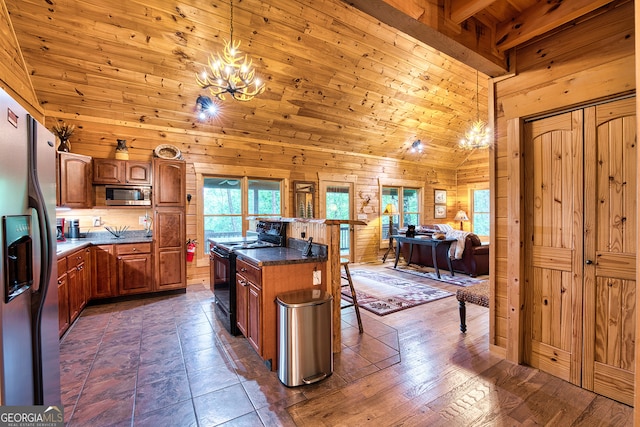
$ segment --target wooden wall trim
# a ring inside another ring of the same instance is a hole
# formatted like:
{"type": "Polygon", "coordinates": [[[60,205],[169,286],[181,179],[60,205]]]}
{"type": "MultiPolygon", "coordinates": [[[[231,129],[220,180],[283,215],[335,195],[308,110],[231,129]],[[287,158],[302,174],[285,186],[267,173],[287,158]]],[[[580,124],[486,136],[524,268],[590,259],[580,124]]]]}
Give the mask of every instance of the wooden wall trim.
{"type": "Polygon", "coordinates": [[[578,105],[619,96],[624,93],[634,91],[628,83],[634,80],[634,59],[631,55],[597,66],[581,70],[550,82],[543,87],[529,90],[524,90],[520,93],[503,99],[502,102],[505,118],[509,119],[521,117],[529,117],[536,114],[553,112],[559,108],[565,110],[578,105]],[[598,84],[594,82],[606,82],[606,84],[598,84]],[[589,87],[588,91],[583,90],[584,87],[589,87]]]}
{"type": "MultiPolygon", "coordinates": [[[[638,34],[640,34],[640,2],[634,2],[635,32],[635,64],[634,62],[636,88],[640,86],[640,44],[638,38],[638,34]]],[[[640,353],[638,350],[638,343],[636,343],[635,359],[635,365],[634,404],[634,414],[633,412],[634,425],[640,425],[640,393],[638,389],[640,382],[640,353]]],[[[636,284],[640,282],[640,257],[636,257],[636,284]]],[[[640,331],[640,316],[636,313],[636,331],[640,331]]],[[[640,117],[640,106],[636,97],[636,117],[640,117]]],[[[636,292],[636,308],[640,307],[640,292],[636,292]]],[[[636,188],[640,189],[640,174],[637,174],[636,181],[636,188]]],[[[640,135],[640,120],[636,120],[637,135],[640,135]]],[[[640,233],[638,233],[636,243],[636,248],[640,248],[640,233]]],[[[638,150],[637,157],[637,164],[640,165],[640,150],[638,150]]],[[[638,212],[638,206],[636,206],[636,212],[638,212]]],[[[638,202],[638,198],[636,198],[636,205],[638,202]]]]}
{"type": "Polygon", "coordinates": [[[521,220],[523,184],[522,169],[522,137],[523,123],[519,118],[507,120],[508,183],[507,198],[508,199],[507,226],[508,230],[507,245],[509,255],[507,269],[507,298],[508,302],[507,323],[507,338],[506,359],[515,363],[521,363],[523,356],[522,340],[523,334],[523,317],[522,313],[524,294],[522,287],[523,269],[524,263],[522,245],[522,224],[521,220]]]}
{"type": "MultiPolygon", "coordinates": [[[[489,285],[490,293],[489,316],[489,341],[490,345],[495,345],[497,341],[496,334],[496,254],[497,241],[496,200],[497,196],[496,187],[496,159],[497,153],[495,147],[497,140],[495,129],[493,135],[493,145],[489,150],[489,179],[490,201],[490,234],[489,239],[490,243],[489,258],[489,285]]],[[[489,102],[488,111],[488,123],[495,123],[496,99],[495,80],[490,78],[488,86],[488,98],[489,102]]]]}
{"type": "Polygon", "coordinates": [[[267,168],[248,166],[233,166],[221,164],[205,163],[194,163],[194,167],[196,174],[232,176],[247,176],[265,178],[270,178],[289,179],[291,174],[289,170],[267,168]]]}

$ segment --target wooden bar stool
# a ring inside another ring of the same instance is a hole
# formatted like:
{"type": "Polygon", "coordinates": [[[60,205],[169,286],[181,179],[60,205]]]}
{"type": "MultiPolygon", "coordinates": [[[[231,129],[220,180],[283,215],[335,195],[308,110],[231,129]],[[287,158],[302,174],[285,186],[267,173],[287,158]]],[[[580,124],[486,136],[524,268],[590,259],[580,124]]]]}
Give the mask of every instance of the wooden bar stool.
{"type": "Polygon", "coordinates": [[[350,260],[346,258],[340,258],[340,264],[344,269],[344,273],[340,275],[342,279],[346,280],[346,284],[344,281],[341,285],[341,287],[349,287],[351,293],[352,303],[341,305],[341,309],[348,308],[353,306],[354,308],[357,319],[360,334],[364,333],[363,332],[363,328],[356,294],[353,284],[348,265],[350,260]]]}

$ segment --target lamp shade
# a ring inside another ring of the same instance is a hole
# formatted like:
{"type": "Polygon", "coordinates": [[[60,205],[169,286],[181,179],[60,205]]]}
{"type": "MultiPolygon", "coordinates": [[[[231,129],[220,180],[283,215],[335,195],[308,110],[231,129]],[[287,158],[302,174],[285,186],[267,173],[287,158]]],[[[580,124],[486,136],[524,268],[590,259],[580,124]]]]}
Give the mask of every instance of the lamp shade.
{"type": "Polygon", "coordinates": [[[384,214],[394,214],[398,213],[398,210],[395,204],[390,203],[386,205],[384,212],[384,214]]]}
{"type": "Polygon", "coordinates": [[[469,219],[465,211],[461,210],[459,210],[456,214],[455,218],[453,219],[456,221],[468,221],[469,219]]]}

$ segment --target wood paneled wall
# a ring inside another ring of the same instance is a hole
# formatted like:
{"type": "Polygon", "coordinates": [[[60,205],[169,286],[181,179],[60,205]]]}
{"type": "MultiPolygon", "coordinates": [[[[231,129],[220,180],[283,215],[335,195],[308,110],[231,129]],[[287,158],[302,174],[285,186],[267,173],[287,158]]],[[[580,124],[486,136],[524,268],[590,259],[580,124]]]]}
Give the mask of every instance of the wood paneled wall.
{"type": "Polygon", "coordinates": [[[492,240],[492,252],[496,267],[492,273],[494,328],[491,338],[491,343],[504,349],[508,358],[516,362],[520,360],[519,336],[520,314],[523,297],[520,293],[522,270],[521,256],[522,238],[520,234],[520,218],[514,214],[521,205],[521,187],[520,176],[521,154],[520,147],[511,143],[518,138],[520,120],[543,115],[635,91],[634,36],[634,19],[633,1],[619,1],[611,4],[605,12],[517,49],[515,57],[516,71],[514,77],[494,81],[496,142],[493,175],[493,203],[496,227],[492,240]]]}

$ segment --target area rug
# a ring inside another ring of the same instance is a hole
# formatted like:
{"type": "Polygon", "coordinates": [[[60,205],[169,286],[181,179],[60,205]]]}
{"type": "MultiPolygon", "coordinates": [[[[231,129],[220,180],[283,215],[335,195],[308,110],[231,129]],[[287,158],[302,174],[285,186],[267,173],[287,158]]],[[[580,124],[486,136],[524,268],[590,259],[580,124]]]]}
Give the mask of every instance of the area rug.
{"type": "Polygon", "coordinates": [[[396,268],[389,266],[385,267],[399,272],[406,273],[429,279],[443,282],[454,285],[465,287],[471,286],[485,281],[486,279],[473,278],[466,275],[461,274],[453,276],[445,273],[443,269],[440,269],[440,279],[434,271],[428,271],[434,269],[427,267],[423,267],[411,265],[407,266],[406,265],[400,266],[400,265],[396,268]]]}
{"type": "MultiPolygon", "coordinates": [[[[355,269],[350,272],[353,280],[359,307],[378,315],[382,316],[453,295],[453,293],[408,280],[377,272],[355,269]]],[[[342,288],[342,298],[349,302],[352,302],[349,286],[342,288]]]]}

